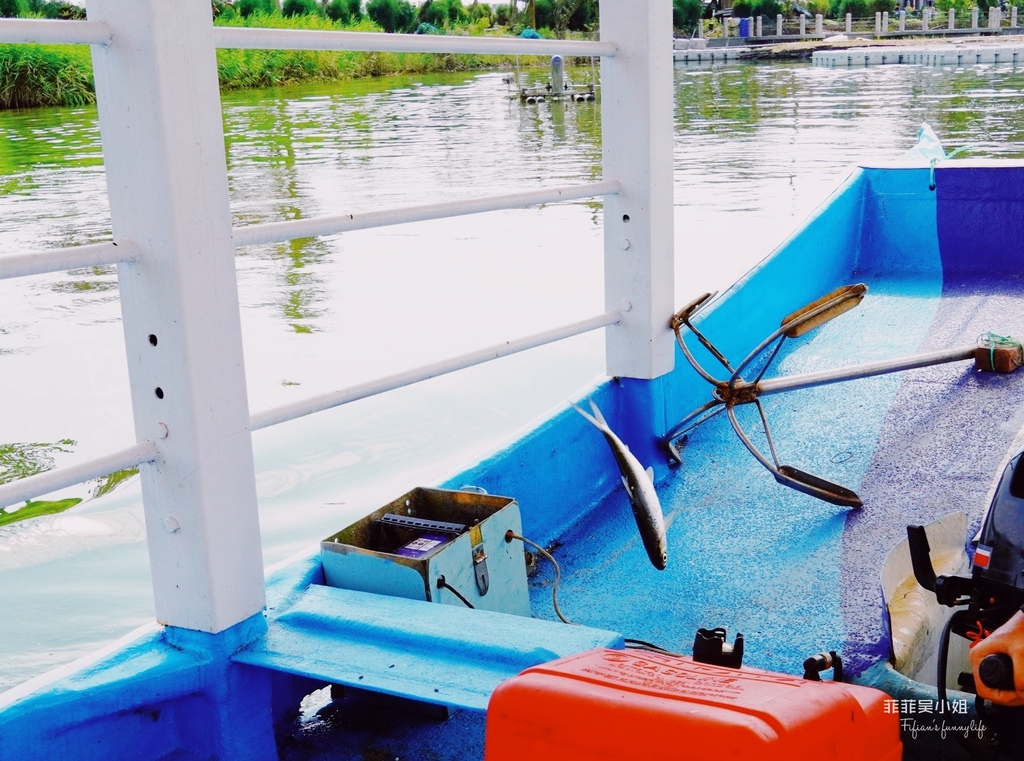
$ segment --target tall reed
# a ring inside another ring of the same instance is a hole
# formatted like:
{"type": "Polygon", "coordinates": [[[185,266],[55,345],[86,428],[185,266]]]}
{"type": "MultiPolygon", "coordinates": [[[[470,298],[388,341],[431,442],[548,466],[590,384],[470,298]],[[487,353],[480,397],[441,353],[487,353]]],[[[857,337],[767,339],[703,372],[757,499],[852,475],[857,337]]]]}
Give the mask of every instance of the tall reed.
{"type": "Polygon", "coordinates": [[[95,101],[90,52],[85,46],[57,45],[0,45],[0,108],[6,109],[51,106],[82,106],[95,101]]]}
{"type": "MultiPolygon", "coordinates": [[[[514,58],[470,55],[362,52],[221,49],[217,51],[219,81],[223,90],[278,86],[310,81],[324,81],[408,73],[458,71],[512,66],[514,58]]],[[[95,101],[90,54],[86,46],[52,45],[0,45],[0,109],[25,108],[41,106],[81,106],[95,101]]],[[[247,17],[219,17],[215,23],[227,26],[380,32],[380,27],[366,19],[351,26],[343,26],[324,17],[314,15],[284,16],[257,12],[247,17]]],[[[482,27],[467,26],[456,31],[461,34],[483,34],[482,27]]]]}

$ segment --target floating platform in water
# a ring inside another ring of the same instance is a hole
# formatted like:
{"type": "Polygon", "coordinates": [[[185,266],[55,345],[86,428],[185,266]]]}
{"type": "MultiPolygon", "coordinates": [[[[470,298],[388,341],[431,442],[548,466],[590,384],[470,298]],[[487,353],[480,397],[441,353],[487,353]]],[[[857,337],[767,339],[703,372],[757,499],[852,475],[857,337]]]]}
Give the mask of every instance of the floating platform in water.
{"type": "Polygon", "coordinates": [[[514,98],[518,97],[520,101],[529,104],[543,103],[549,100],[558,100],[576,102],[592,102],[596,100],[596,92],[594,86],[570,86],[560,91],[547,87],[521,88],[517,94],[512,96],[514,98]]]}
{"type": "Polygon", "coordinates": [[[673,50],[673,60],[677,63],[720,63],[728,61],[739,60],[747,57],[751,49],[745,46],[741,47],[733,47],[673,50]]]}
{"type": "Polygon", "coordinates": [[[517,99],[524,103],[531,104],[543,103],[549,100],[579,102],[592,102],[596,100],[596,74],[590,83],[578,84],[571,82],[565,71],[564,59],[559,54],[551,57],[549,81],[544,85],[527,87],[518,84],[518,75],[507,75],[504,80],[509,87],[509,97],[513,100],[517,99]]]}
{"type": "Polygon", "coordinates": [[[930,66],[969,66],[981,64],[1016,64],[1024,60],[1024,44],[1003,45],[979,44],[901,47],[896,46],[855,48],[840,50],[817,51],[812,54],[812,65],[831,68],[899,64],[930,66]]]}

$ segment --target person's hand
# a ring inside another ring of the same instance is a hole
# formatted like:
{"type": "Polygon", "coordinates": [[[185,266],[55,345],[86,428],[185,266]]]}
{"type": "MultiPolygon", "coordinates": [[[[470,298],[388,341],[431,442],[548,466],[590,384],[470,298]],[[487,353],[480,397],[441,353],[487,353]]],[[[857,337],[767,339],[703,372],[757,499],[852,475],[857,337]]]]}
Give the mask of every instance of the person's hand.
{"type": "Polygon", "coordinates": [[[970,649],[970,660],[978,695],[995,703],[1008,706],[1024,706],[1024,613],[1017,612],[1003,625],[986,638],[970,649]],[[978,673],[978,667],[985,656],[999,653],[1006,653],[1013,660],[1014,689],[992,689],[983,684],[978,673]]]}

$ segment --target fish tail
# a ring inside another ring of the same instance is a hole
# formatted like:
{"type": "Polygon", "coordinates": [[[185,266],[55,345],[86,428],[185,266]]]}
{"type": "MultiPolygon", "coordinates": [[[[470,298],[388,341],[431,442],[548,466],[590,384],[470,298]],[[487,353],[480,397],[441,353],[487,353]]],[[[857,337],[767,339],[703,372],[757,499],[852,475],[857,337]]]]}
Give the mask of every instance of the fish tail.
{"type": "Polygon", "coordinates": [[[590,406],[594,416],[601,426],[605,428],[610,428],[606,420],[594,401],[589,399],[590,406]]]}
{"type": "Polygon", "coordinates": [[[604,431],[607,427],[607,424],[604,420],[600,412],[591,400],[592,408],[596,414],[596,416],[589,413],[584,410],[576,404],[570,401],[571,406],[582,416],[600,430],[604,431]]]}

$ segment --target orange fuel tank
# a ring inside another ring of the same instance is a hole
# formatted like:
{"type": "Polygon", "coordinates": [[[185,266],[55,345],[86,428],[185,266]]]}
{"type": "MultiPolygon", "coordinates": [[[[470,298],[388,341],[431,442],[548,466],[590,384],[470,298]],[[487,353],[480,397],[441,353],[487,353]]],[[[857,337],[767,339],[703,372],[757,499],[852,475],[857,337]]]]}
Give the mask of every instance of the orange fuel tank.
{"type": "Polygon", "coordinates": [[[638,650],[595,650],[534,667],[500,685],[489,700],[484,761],[521,761],[523,757],[613,761],[730,759],[736,761],[899,761],[902,753],[898,712],[886,710],[887,694],[867,687],[833,682],[818,682],[751,668],[734,669],[697,663],[691,659],[638,650]]]}

